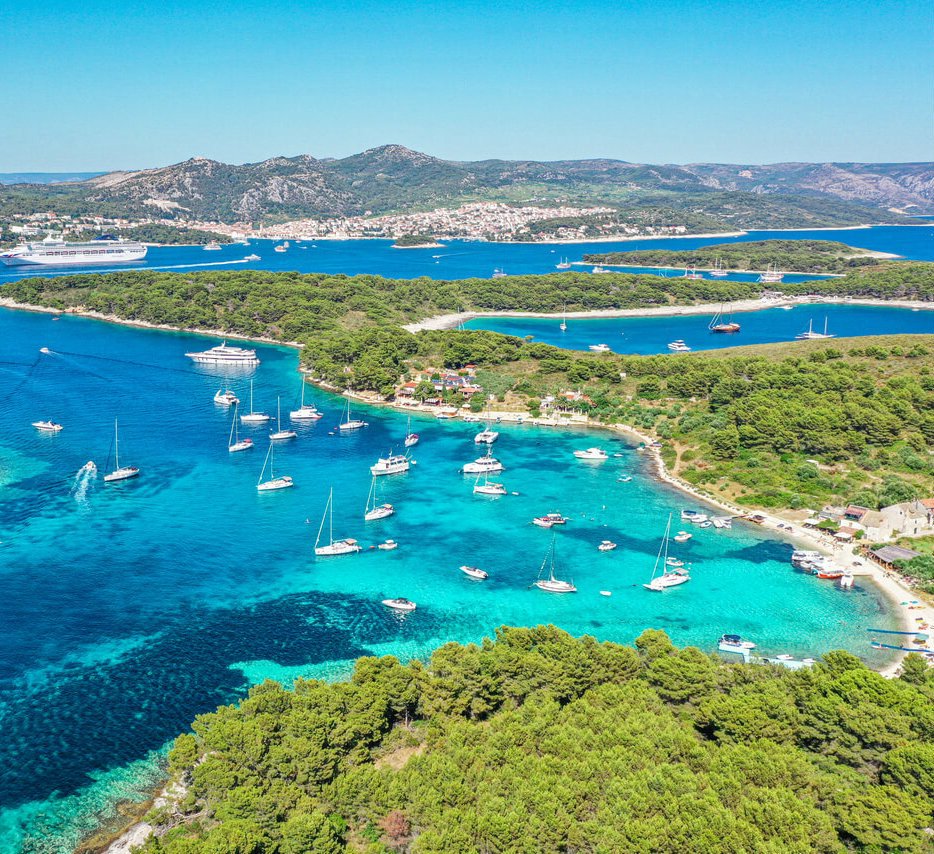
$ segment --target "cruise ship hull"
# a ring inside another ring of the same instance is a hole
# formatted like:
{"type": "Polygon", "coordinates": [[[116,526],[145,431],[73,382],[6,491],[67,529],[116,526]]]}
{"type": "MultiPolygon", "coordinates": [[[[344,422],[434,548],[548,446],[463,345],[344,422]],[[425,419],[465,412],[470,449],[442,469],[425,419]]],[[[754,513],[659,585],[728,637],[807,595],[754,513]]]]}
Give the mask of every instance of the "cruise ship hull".
{"type": "Polygon", "coordinates": [[[144,259],[147,253],[147,248],[143,247],[137,250],[103,251],[96,253],[69,252],[71,254],[58,254],[38,252],[34,253],[5,253],[0,256],[0,262],[7,266],[42,266],[57,267],[87,265],[107,265],[119,263],[128,263],[144,259]]]}

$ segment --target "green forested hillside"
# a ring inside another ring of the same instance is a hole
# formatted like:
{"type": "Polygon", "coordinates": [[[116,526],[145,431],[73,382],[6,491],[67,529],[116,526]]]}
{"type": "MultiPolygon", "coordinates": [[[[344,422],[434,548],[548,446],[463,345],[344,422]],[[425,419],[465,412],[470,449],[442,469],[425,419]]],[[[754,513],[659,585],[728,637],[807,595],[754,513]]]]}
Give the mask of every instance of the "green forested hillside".
{"type": "Polygon", "coordinates": [[[336,854],[343,851],[469,854],[473,852],[703,852],[711,854],[926,850],[934,803],[934,676],[917,655],[908,658],[901,679],[885,680],[846,652],[831,653],[813,670],[793,672],[779,668],[723,664],[695,648],[675,649],[663,632],[646,631],[634,648],[574,638],[553,627],[500,629],[495,640],[476,646],[444,645],[424,664],[401,665],[394,657],[360,659],[349,683],[299,681],[291,692],[270,681],[254,688],[243,702],[196,718],[192,734],[180,736],[171,755],[171,768],[190,787],[177,812],[167,808],[151,817],[170,830],[144,846],[147,853],[336,854]]]}
{"type": "Polygon", "coordinates": [[[689,250],[669,250],[657,249],[584,255],[584,261],[597,264],[663,267],[712,267],[718,263],[723,270],[765,270],[771,267],[778,270],[817,274],[846,272],[854,268],[878,265],[880,261],[874,253],[838,242],[815,240],[766,240],[712,245],[689,250]]]}

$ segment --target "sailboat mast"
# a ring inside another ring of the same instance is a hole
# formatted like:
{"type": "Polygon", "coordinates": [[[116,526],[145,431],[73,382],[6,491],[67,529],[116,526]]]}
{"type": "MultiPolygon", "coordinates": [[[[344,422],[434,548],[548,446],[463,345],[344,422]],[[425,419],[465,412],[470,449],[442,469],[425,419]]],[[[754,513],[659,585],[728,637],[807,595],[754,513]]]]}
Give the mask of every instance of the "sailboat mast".
{"type": "Polygon", "coordinates": [[[332,546],[334,542],[333,537],[333,507],[332,503],[333,495],[333,487],[329,493],[328,510],[329,508],[329,542],[332,546]]]}
{"type": "Polygon", "coordinates": [[[119,461],[119,455],[118,432],[118,422],[115,417],[115,469],[119,470],[120,466],[119,461]]]}

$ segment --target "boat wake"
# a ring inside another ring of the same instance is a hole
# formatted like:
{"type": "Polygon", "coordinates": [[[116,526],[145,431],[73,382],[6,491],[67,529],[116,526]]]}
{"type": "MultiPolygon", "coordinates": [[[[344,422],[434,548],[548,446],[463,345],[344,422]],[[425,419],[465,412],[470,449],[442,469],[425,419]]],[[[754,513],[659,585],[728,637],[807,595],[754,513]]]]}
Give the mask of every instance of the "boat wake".
{"type": "Polygon", "coordinates": [[[76,473],[72,487],[71,492],[76,502],[81,503],[87,503],[87,493],[92,481],[96,479],[97,473],[97,467],[93,461],[89,461],[76,473]]]}

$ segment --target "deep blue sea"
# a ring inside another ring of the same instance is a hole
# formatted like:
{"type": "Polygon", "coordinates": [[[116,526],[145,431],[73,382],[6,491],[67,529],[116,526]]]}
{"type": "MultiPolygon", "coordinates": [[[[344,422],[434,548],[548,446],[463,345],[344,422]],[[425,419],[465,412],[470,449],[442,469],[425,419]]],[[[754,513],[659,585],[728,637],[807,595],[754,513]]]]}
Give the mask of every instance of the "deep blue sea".
{"type": "MultiPolygon", "coordinates": [[[[123,797],[138,797],[159,778],[158,752],[199,713],[234,699],[263,677],[342,676],[360,654],[422,655],[447,640],[476,641],[502,624],[555,623],[575,633],[628,642],[648,626],[667,630],[675,641],[713,649],[720,633],[740,632],[771,653],[816,654],[841,646],[878,665],[867,643],[866,627],[894,625],[895,618],[869,584],[848,592],[794,572],[788,563],[790,546],[745,523],[727,531],[699,530],[677,553],[692,564],[691,584],[659,595],[644,591],[668,515],[687,505],[682,496],[648,477],[643,456],[618,435],[506,426],[494,451],[508,468],[500,478],[514,494],[497,499],[475,497],[458,467],[477,456],[472,425],[421,419],[413,471],[380,481],[380,499],[396,504],[397,515],[381,522],[363,522],[371,463],[402,441],[406,416],[388,410],[362,409],[371,426],[353,436],[332,435],[343,400],[308,389],[327,417],[278,450],[277,472],[293,476],[296,488],[260,496],[255,489],[265,453],[265,428],[254,429],[257,448],[235,456],[226,452],[231,413],[211,402],[217,387],[230,384],[245,398],[253,377],[257,409],[294,408],[300,393],[296,352],[285,348],[259,347],[262,364],[251,373],[222,377],[192,365],[183,353],[215,343],[206,337],[127,328],[86,319],[2,310],[0,322],[0,734],[0,851],[65,852],[123,797]],[[558,572],[574,578],[580,593],[560,598],[530,588],[552,537],[529,520],[553,509],[572,517],[556,535],[558,572]],[[357,537],[367,548],[361,555],[315,560],[312,547],[330,487],[335,489],[335,534],[357,537]],[[109,485],[77,474],[88,459],[105,468],[115,416],[120,419],[121,462],[142,468],[139,480],[109,485]],[[622,455],[597,466],[578,463],[571,451],[595,444],[622,455]],[[400,620],[379,603],[394,595],[414,599],[419,610],[400,620]],[[49,417],[66,425],[58,435],[39,435],[29,423],[49,417]],[[488,582],[471,582],[456,569],[466,562],[490,571],[488,582]],[[401,545],[390,553],[368,547],[390,536],[401,545]],[[620,544],[612,553],[596,551],[603,538],[620,544]]],[[[311,261],[302,268],[424,276],[418,251],[389,250],[377,242],[360,241],[330,267],[311,261]]],[[[493,265],[513,269],[543,272],[547,247],[475,245],[473,261],[444,275],[488,274],[493,265]]],[[[189,268],[193,249],[152,250],[150,261],[165,253],[189,268]]],[[[748,318],[744,314],[742,343],[756,341],[748,318]]],[[[782,313],[800,327],[805,309],[782,313]]],[[[680,338],[698,318],[681,318],[680,338]]],[[[560,246],[566,256],[587,250],[560,246]]]]}

